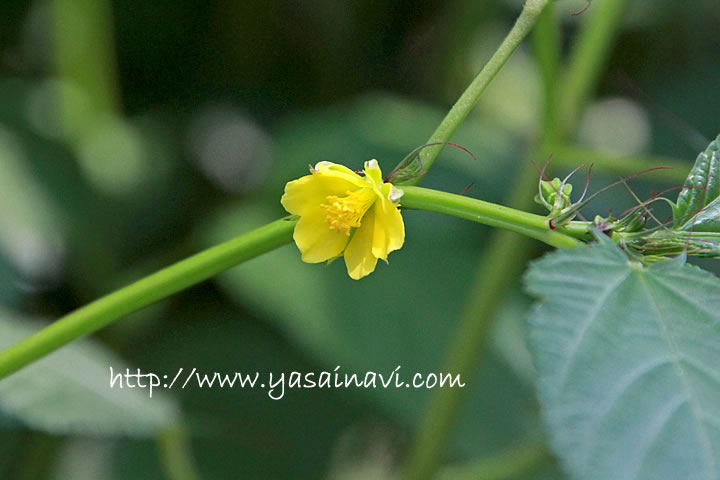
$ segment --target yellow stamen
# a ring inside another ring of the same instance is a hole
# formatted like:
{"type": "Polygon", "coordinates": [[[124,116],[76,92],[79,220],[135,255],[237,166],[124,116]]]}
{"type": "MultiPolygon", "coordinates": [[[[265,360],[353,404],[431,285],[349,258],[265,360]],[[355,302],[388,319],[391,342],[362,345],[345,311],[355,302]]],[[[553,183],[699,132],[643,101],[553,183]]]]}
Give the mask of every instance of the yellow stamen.
{"type": "Polygon", "coordinates": [[[327,211],[327,215],[326,219],[330,229],[346,235],[350,235],[350,229],[359,227],[361,224],[360,220],[370,207],[375,200],[375,192],[370,188],[362,188],[355,191],[347,191],[345,197],[330,196],[326,197],[327,203],[319,206],[327,211]]]}

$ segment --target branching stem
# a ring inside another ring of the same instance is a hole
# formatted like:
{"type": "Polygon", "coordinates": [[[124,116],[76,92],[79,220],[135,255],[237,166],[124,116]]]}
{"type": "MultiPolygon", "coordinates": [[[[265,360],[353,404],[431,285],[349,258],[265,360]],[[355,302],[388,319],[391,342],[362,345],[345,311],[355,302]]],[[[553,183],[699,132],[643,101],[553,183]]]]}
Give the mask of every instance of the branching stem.
{"type": "MultiPolygon", "coordinates": [[[[527,0],[521,13],[510,31],[501,44],[476,77],[459,98],[433,133],[426,143],[448,142],[456,130],[474,107],[485,90],[535,24],[537,19],[550,0],[527,0]]],[[[438,145],[424,149],[420,154],[420,158],[425,171],[431,167],[445,145],[438,145]]],[[[416,178],[408,184],[417,184],[421,178],[416,178]]]]}

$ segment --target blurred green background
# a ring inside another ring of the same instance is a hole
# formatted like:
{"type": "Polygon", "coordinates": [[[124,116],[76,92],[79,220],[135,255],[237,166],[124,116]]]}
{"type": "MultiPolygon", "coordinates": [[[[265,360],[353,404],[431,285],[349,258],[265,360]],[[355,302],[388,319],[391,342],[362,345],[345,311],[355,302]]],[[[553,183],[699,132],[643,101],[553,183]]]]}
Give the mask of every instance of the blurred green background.
{"type": "MultiPolygon", "coordinates": [[[[385,172],[426,139],[505,35],[520,10],[521,1],[292,1],[186,0],[144,2],[92,0],[0,1],[0,345],[154,270],[283,215],[279,200],[285,183],[306,173],[308,165],[325,159],[357,168],[376,157],[385,172]]],[[[405,211],[406,245],[364,281],[350,281],[341,262],[326,266],[302,264],[295,246],[286,246],[120,321],[95,336],[107,351],[55,358],[14,383],[0,382],[0,479],[160,479],[187,455],[145,435],[143,423],[179,410],[191,440],[192,461],[205,479],[376,479],[391,478],[403,458],[430,391],[423,389],[291,389],[277,402],[261,390],[177,389],[147,400],[147,392],[109,391],[107,368],[125,366],[173,376],[179,367],[210,372],[317,372],[341,366],[342,372],[438,372],[491,229],[456,219],[405,211]]],[[[715,0],[630,2],[596,96],[584,114],[575,141],[583,149],[627,156],[658,155],[690,163],[720,130],[719,11],[715,0]]],[[[528,167],[526,152],[539,131],[540,87],[532,50],[527,41],[514,55],[452,140],[472,151],[477,161],[455,149],[446,150],[422,185],[455,192],[474,182],[468,195],[502,203],[516,173],[528,167]]],[[[533,371],[523,341],[523,318],[530,303],[517,278],[495,321],[487,356],[470,382],[446,461],[457,466],[490,456],[540,435],[541,427],[532,386],[533,371]]],[[[565,47],[570,49],[583,17],[569,15],[584,6],[584,0],[556,1],[565,47]]],[[[552,457],[543,454],[524,471],[506,479],[563,479],[552,457]]],[[[590,205],[586,216],[622,211],[634,201],[620,188],[590,205]]],[[[651,177],[633,184],[639,196],[682,183],[685,171],[656,183],[651,177]]],[[[598,167],[591,182],[593,189],[611,182],[618,172],[598,167]]],[[[585,158],[557,162],[553,174],[563,176],[585,158]]]]}

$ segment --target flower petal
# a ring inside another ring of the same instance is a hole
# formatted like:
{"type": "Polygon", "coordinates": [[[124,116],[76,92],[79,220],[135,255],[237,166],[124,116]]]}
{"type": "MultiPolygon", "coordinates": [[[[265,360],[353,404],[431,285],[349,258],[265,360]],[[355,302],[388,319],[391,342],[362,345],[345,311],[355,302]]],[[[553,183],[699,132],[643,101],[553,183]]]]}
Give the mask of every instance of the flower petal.
{"type": "Polygon", "coordinates": [[[376,266],[378,258],[373,255],[372,249],[375,230],[375,208],[370,208],[363,218],[360,227],[356,230],[345,251],[344,255],[345,261],[349,276],[354,279],[359,279],[373,272],[376,266]]]}
{"type": "Polygon", "coordinates": [[[374,159],[369,161],[365,162],[363,170],[367,178],[373,183],[375,187],[379,187],[383,184],[382,173],[377,160],[374,159]]]}
{"type": "Polygon", "coordinates": [[[286,183],[285,192],[281,199],[282,206],[290,213],[302,216],[311,211],[318,209],[320,204],[326,203],[327,196],[345,196],[347,191],[353,191],[358,188],[356,184],[348,180],[344,175],[341,175],[314,173],[286,183]]]}
{"type": "Polygon", "coordinates": [[[398,208],[388,199],[386,195],[382,195],[375,203],[373,207],[375,218],[375,233],[372,248],[372,252],[375,257],[386,260],[389,253],[393,251],[401,248],[404,242],[405,235],[403,219],[398,208]]]}
{"type": "Polygon", "coordinates": [[[323,161],[316,164],[315,168],[316,172],[320,175],[334,176],[342,178],[354,184],[358,188],[366,187],[369,182],[354,171],[343,165],[333,163],[331,162],[323,161]]]}
{"type": "Polygon", "coordinates": [[[348,236],[330,229],[326,221],[326,212],[316,205],[316,210],[312,211],[306,211],[299,220],[294,230],[293,238],[302,255],[302,261],[309,263],[317,263],[332,259],[340,255],[345,248],[348,242],[348,236]]]}

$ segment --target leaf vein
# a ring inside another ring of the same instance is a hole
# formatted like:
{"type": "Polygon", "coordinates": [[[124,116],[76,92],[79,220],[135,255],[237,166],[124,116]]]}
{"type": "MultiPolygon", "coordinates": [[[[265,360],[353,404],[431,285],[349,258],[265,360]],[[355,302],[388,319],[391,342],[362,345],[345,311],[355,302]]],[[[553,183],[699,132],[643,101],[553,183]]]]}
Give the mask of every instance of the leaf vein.
{"type": "Polygon", "coordinates": [[[568,348],[563,370],[560,374],[558,384],[558,391],[563,390],[571,369],[573,361],[579,350],[579,348],[585,338],[588,331],[602,309],[602,307],[607,299],[630,275],[631,271],[626,269],[623,274],[608,286],[604,290],[597,298],[593,306],[589,311],[586,319],[580,326],[572,342],[568,348]]]}
{"type": "MultiPolygon", "coordinates": [[[[663,337],[669,348],[671,353],[674,357],[674,364],[678,374],[678,378],[686,393],[695,421],[698,434],[698,438],[703,450],[703,456],[706,457],[711,474],[709,478],[714,479],[717,473],[715,461],[712,451],[710,437],[701,420],[703,411],[695,400],[696,393],[688,381],[685,371],[682,365],[683,358],[671,336],[669,327],[661,309],[653,292],[648,283],[645,275],[641,275],[642,281],[648,297],[652,306],[656,313],[655,318],[662,333],[663,337]]],[[[659,281],[666,289],[667,285],[659,281]]]]}

